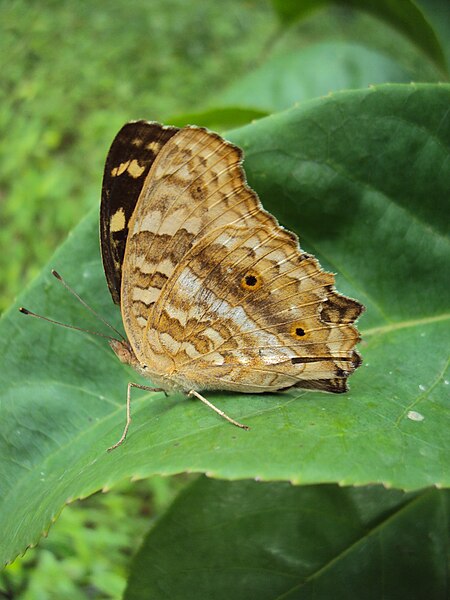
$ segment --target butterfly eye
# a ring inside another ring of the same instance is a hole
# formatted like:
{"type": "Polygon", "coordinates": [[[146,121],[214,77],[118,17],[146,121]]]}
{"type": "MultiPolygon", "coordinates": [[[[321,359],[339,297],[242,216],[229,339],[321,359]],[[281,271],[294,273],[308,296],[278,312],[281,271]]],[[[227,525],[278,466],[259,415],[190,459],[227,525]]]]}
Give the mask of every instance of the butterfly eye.
{"type": "Polygon", "coordinates": [[[261,277],[257,274],[253,272],[248,272],[241,278],[241,287],[245,290],[254,290],[258,289],[261,285],[262,281],[261,277]]]}
{"type": "Polygon", "coordinates": [[[302,323],[294,323],[291,328],[291,334],[294,338],[299,339],[305,336],[306,335],[306,331],[302,323]]]}

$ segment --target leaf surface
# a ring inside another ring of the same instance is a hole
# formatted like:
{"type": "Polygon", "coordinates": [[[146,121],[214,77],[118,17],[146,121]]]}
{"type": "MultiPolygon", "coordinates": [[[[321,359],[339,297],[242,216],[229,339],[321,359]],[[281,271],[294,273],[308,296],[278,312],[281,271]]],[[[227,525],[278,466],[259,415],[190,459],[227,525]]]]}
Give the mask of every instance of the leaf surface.
{"type": "Polygon", "coordinates": [[[281,21],[285,25],[289,25],[319,9],[336,5],[352,9],[365,11],[384,21],[407,37],[429,57],[448,78],[448,71],[444,52],[433,28],[420,8],[411,0],[283,0],[272,0],[272,4],[281,21]]]}
{"type": "Polygon", "coordinates": [[[268,116],[269,112],[254,108],[241,108],[238,106],[229,106],[222,108],[213,108],[197,112],[178,114],[177,116],[171,117],[167,120],[168,123],[177,127],[182,127],[192,124],[209,128],[215,131],[221,131],[242,126],[254,120],[268,116]]]}
{"type": "Polygon", "coordinates": [[[270,56],[264,63],[233,83],[214,100],[217,106],[234,105],[255,107],[272,112],[287,109],[296,103],[326,95],[340,90],[362,88],[381,83],[408,83],[416,78],[414,74],[401,67],[395,60],[378,51],[366,47],[363,42],[359,43],[344,41],[329,41],[312,44],[300,49],[290,49],[286,52],[270,56]]]}
{"type": "Polygon", "coordinates": [[[123,478],[192,471],[229,479],[254,478],[309,483],[333,482],[362,485],[373,482],[406,489],[450,485],[449,459],[448,286],[449,263],[448,210],[450,179],[450,85],[390,85],[368,90],[339,93],[272,116],[230,133],[228,137],[245,148],[247,173],[265,206],[299,234],[303,249],[316,254],[324,267],[337,272],[337,288],[365,303],[368,309],[361,320],[363,364],[351,378],[349,394],[335,396],[312,391],[261,395],[210,393],[207,397],[232,416],[252,427],[249,432],[236,429],[198,402],[180,395],[165,396],[134,390],[132,403],[133,421],[126,443],[110,455],[104,450],[119,438],[124,424],[126,383],[140,378],[118,361],[103,339],[53,326],[18,313],[19,304],[57,319],[96,330],[103,329],[49,274],[50,267],[56,268],[80,294],[108,320],[120,328],[121,316],[109,297],[99,257],[97,213],[90,214],[63,244],[43,274],[29,287],[0,323],[2,363],[0,409],[0,529],[3,533],[1,560],[9,560],[37,540],[68,500],[88,495],[123,478]]]}
{"type": "Polygon", "coordinates": [[[286,483],[226,482],[201,478],[180,495],[165,515],[149,533],[133,562],[125,599],[184,600],[203,598],[246,600],[251,597],[266,600],[318,600],[360,598],[367,600],[410,598],[417,600],[440,600],[445,596],[448,580],[447,549],[448,493],[429,490],[410,495],[373,486],[361,489],[343,488],[333,485],[294,487],[286,483]]]}

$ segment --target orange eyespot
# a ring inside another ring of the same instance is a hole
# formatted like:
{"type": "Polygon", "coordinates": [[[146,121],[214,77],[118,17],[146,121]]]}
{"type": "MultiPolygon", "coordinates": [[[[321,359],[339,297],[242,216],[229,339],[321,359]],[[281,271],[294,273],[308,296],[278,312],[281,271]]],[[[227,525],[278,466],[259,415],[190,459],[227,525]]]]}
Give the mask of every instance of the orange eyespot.
{"type": "Polygon", "coordinates": [[[305,327],[303,323],[297,323],[299,322],[292,324],[290,332],[292,336],[296,339],[300,339],[306,336],[307,333],[305,327]]]}
{"type": "Polygon", "coordinates": [[[240,284],[242,289],[247,290],[251,290],[253,291],[258,289],[262,284],[262,278],[256,273],[252,271],[248,271],[242,278],[240,284]]]}

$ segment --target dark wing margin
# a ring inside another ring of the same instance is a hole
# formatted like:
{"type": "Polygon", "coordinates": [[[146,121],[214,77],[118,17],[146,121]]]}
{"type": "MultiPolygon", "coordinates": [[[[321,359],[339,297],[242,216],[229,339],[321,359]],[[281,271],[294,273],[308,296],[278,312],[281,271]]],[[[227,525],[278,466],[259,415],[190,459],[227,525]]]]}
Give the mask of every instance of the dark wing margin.
{"type": "Polygon", "coordinates": [[[128,233],[128,225],[134,210],[148,173],[159,151],[179,129],[174,127],[167,127],[155,122],[136,121],[125,124],[116,136],[109,150],[106,160],[103,179],[100,213],[100,240],[103,265],[109,289],[115,303],[120,305],[120,298],[122,267],[128,233]]]}

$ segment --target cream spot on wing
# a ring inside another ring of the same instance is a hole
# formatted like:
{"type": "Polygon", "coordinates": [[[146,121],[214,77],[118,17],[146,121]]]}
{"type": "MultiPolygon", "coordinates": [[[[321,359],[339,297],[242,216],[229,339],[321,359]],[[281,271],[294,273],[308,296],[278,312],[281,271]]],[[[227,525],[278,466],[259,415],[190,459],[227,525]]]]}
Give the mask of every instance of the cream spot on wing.
{"type": "Polygon", "coordinates": [[[115,232],[122,231],[125,227],[126,223],[124,210],[121,206],[114,214],[111,219],[110,224],[110,231],[114,233],[115,232]]]}
{"type": "Polygon", "coordinates": [[[183,345],[183,349],[189,358],[194,358],[199,357],[201,353],[197,350],[193,344],[185,342],[183,345]]]}
{"type": "Polygon", "coordinates": [[[158,153],[161,147],[161,144],[157,142],[153,141],[147,144],[146,149],[149,150],[153,151],[156,155],[158,153]]]}
{"type": "Polygon", "coordinates": [[[136,233],[140,231],[148,231],[154,233],[156,233],[161,225],[162,215],[161,211],[156,210],[152,210],[145,214],[143,219],[139,221],[136,219],[133,233],[136,233]]]}
{"type": "Polygon", "coordinates": [[[260,240],[258,235],[254,234],[243,243],[243,246],[246,247],[250,248],[254,251],[257,247],[259,250],[261,240],[260,240]]]}
{"type": "Polygon", "coordinates": [[[154,287],[150,287],[146,289],[141,288],[137,287],[133,287],[132,298],[134,301],[138,301],[142,302],[147,305],[157,301],[159,297],[161,290],[154,287]]]}
{"type": "Polygon", "coordinates": [[[163,177],[164,175],[168,175],[173,169],[169,170],[164,162],[164,160],[162,163],[157,160],[154,164],[153,169],[154,169],[153,173],[154,179],[159,179],[163,177]]]}
{"type": "Polygon", "coordinates": [[[141,328],[145,328],[147,324],[147,320],[143,317],[142,316],[138,316],[136,320],[141,328]]]}
{"type": "Polygon", "coordinates": [[[173,339],[173,337],[168,333],[165,332],[160,334],[160,340],[162,345],[167,349],[170,354],[175,355],[177,354],[179,349],[180,343],[173,339]]]}
{"type": "Polygon", "coordinates": [[[158,232],[160,234],[164,234],[173,235],[179,230],[180,226],[184,219],[186,215],[186,209],[183,207],[175,211],[170,214],[170,217],[165,219],[162,223],[158,232]]]}
{"type": "Polygon", "coordinates": [[[225,341],[223,337],[219,334],[217,330],[216,330],[211,327],[209,327],[204,330],[203,334],[211,340],[214,346],[217,346],[221,344],[225,341]]]}
{"type": "Polygon", "coordinates": [[[140,166],[137,160],[135,159],[129,163],[127,170],[128,174],[134,178],[137,178],[141,176],[145,169],[145,166],[140,166]]]}
{"type": "Polygon", "coordinates": [[[174,265],[170,259],[166,258],[158,263],[157,267],[159,272],[169,277],[172,273],[174,269],[174,265]]]}
{"type": "Polygon", "coordinates": [[[193,297],[196,292],[201,289],[202,283],[194,274],[189,268],[185,268],[181,273],[178,279],[177,285],[181,293],[187,297],[193,297]]]}
{"type": "Polygon", "coordinates": [[[118,176],[122,174],[126,171],[128,166],[128,162],[124,163],[122,163],[118,166],[113,168],[111,171],[111,175],[114,177],[118,176]]]}
{"type": "Polygon", "coordinates": [[[111,175],[114,177],[119,176],[126,172],[133,178],[137,178],[141,176],[145,169],[145,166],[140,166],[137,160],[133,159],[132,161],[128,161],[120,164],[119,166],[115,167],[111,170],[111,175]]]}
{"type": "MultiPolygon", "coordinates": [[[[286,356],[291,356],[292,352],[291,353],[281,350],[277,347],[276,353],[265,350],[260,356],[263,362],[267,365],[274,365],[278,364],[283,361],[282,357],[279,355],[286,356]]],[[[296,373],[300,373],[303,369],[301,365],[296,365],[296,373]]]]}
{"type": "Polygon", "coordinates": [[[188,164],[183,164],[177,171],[177,177],[183,179],[187,181],[190,181],[192,177],[191,172],[188,166],[188,164]]]}
{"type": "Polygon", "coordinates": [[[140,254],[135,257],[134,264],[143,274],[149,274],[154,272],[158,264],[155,262],[147,258],[145,254],[140,254]]]}
{"type": "Polygon", "coordinates": [[[225,231],[220,233],[215,240],[217,244],[223,245],[224,247],[228,247],[234,245],[235,243],[235,239],[229,232],[225,231]]]}
{"type": "Polygon", "coordinates": [[[182,228],[186,230],[187,232],[197,234],[200,230],[202,225],[202,221],[201,217],[192,217],[188,219],[182,224],[182,228]]]}
{"type": "Polygon", "coordinates": [[[167,306],[166,310],[168,315],[171,319],[175,319],[183,326],[185,326],[187,321],[187,315],[188,317],[186,310],[177,308],[173,303],[171,305],[167,306]]]}
{"type": "Polygon", "coordinates": [[[224,300],[220,300],[215,307],[215,317],[225,319],[232,318],[238,327],[240,327],[249,322],[253,323],[246,312],[243,308],[238,306],[232,307],[229,303],[224,300]]]}
{"type": "Polygon", "coordinates": [[[250,358],[244,352],[237,350],[233,353],[233,357],[239,364],[244,365],[248,365],[250,362],[250,358]]]}
{"type": "Polygon", "coordinates": [[[267,255],[267,259],[276,264],[277,265],[281,265],[282,263],[285,267],[285,268],[289,267],[290,268],[292,268],[292,264],[288,264],[287,267],[286,267],[286,263],[285,258],[286,260],[286,253],[281,250],[276,250],[271,252],[271,253],[267,255]]]}
{"type": "Polygon", "coordinates": [[[215,366],[220,366],[224,364],[224,356],[217,352],[216,353],[212,353],[205,356],[204,359],[205,360],[211,363],[215,366]]]}

